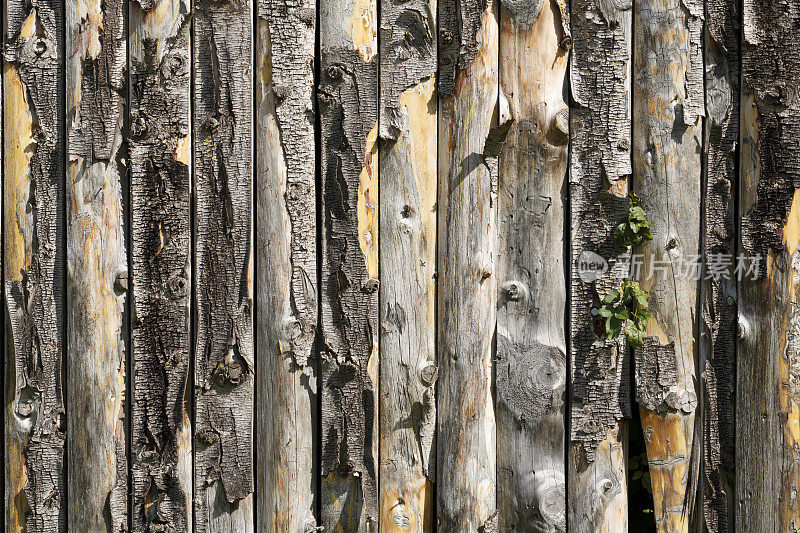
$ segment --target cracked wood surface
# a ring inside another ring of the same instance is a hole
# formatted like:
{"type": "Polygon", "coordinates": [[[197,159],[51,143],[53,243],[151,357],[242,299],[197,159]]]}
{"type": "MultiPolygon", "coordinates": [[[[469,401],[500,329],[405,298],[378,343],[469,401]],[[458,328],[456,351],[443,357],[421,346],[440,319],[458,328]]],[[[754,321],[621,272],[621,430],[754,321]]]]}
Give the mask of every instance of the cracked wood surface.
{"type": "Polygon", "coordinates": [[[569,131],[566,76],[569,49],[561,46],[565,36],[557,0],[544,0],[531,5],[509,1],[501,5],[499,76],[500,90],[507,96],[514,121],[499,160],[499,184],[497,274],[498,292],[496,365],[497,423],[497,504],[500,531],[566,531],[565,437],[564,400],[567,378],[565,324],[566,284],[563,256],[566,178],[569,131]]]}
{"type": "Polygon", "coordinates": [[[493,347],[496,309],[496,277],[497,147],[493,127],[502,121],[507,128],[507,116],[500,116],[502,106],[498,106],[498,43],[497,6],[493,3],[476,4],[459,0],[445,0],[440,4],[439,67],[455,68],[453,81],[443,72],[440,81],[438,163],[439,170],[438,317],[439,378],[437,384],[437,524],[441,530],[463,532],[496,527],[495,420],[492,395],[493,347]],[[468,42],[455,67],[451,39],[463,32],[474,37],[474,47],[468,42]]]}
{"type": "MultiPolygon", "coordinates": [[[[735,198],[738,182],[736,159],[739,136],[740,37],[741,29],[738,4],[727,0],[707,0],[706,5],[705,58],[705,103],[706,115],[704,145],[706,162],[705,169],[703,224],[703,249],[706,265],[715,257],[736,257],[735,198]]],[[[703,422],[701,496],[705,526],[710,533],[720,533],[733,530],[735,490],[728,478],[734,472],[734,426],[736,301],[735,269],[732,264],[727,270],[727,276],[712,277],[703,281],[702,318],[700,333],[700,355],[701,395],[698,410],[703,422]]]]}
{"type": "Polygon", "coordinates": [[[652,228],[653,239],[633,250],[641,255],[642,265],[638,275],[641,287],[648,292],[651,317],[646,326],[646,336],[654,338],[636,353],[636,377],[645,374],[647,364],[674,368],[674,379],[669,384],[664,408],[640,402],[642,426],[645,437],[657,530],[663,532],[687,532],[695,517],[693,511],[697,485],[700,454],[694,440],[697,397],[695,368],[699,347],[695,340],[699,324],[700,307],[697,277],[690,271],[692,258],[701,252],[700,231],[702,134],[704,107],[702,40],[703,3],[696,0],[638,0],[634,3],[633,106],[633,185],[652,228]],[[672,347],[651,357],[639,357],[658,345],[672,347]]]}
{"type": "Polygon", "coordinates": [[[131,423],[132,531],[141,533],[161,528],[177,532],[189,532],[192,526],[192,443],[189,405],[190,313],[191,302],[190,145],[190,44],[189,3],[185,0],[163,0],[157,4],[133,1],[129,4],[130,74],[128,89],[130,130],[129,147],[131,190],[131,232],[133,320],[131,329],[132,387],[131,423]]]}
{"type": "Polygon", "coordinates": [[[66,2],[67,207],[67,364],[67,377],[68,528],[75,531],[96,532],[120,532],[128,530],[127,466],[127,440],[125,422],[127,317],[125,313],[127,277],[126,229],[122,190],[127,187],[126,146],[122,135],[127,39],[125,34],[126,4],[121,0],[102,2],[66,2]]]}
{"type": "Polygon", "coordinates": [[[65,462],[65,435],[67,427],[62,361],[66,342],[64,277],[66,244],[65,226],[64,75],[64,11],[62,2],[48,0],[31,3],[19,0],[7,0],[4,5],[4,159],[4,196],[3,200],[5,263],[5,295],[7,324],[6,357],[5,468],[6,532],[66,532],[67,505],[65,462]]]}
{"type": "Polygon", "coordinates": [[[755,269],[759,279],[747,274],[739,283],[739,327],[736,401],[737,427],[736,460],[736,529],[742,531],[787,531],[800,529],[800,502],[797,497],[800,474],[800,327],[798,283],[800,279],[800,192],[800,101],[797,96],[800,85],[800,52],[796,44],[800,35],[800,3],[793,1],[778,4],[757,0],[745,0],[743,7],[741,130],[739,210],[741,214],[740,251],[751,259],[760,255],[760,261],[755,269]]]}
{"type": "Polygon", "coordinates": [[[575,0],[571,5],[573,44],[570,71],[571,96],[574,102],[570,117],[570,223],[571,227],[570,364],[572,384],[570,400],[570,444],[567,456],[568,520],[570,531],[583,532],[627,530],[627,490],[624,416],[630,416],[628,381],[629,363],[624,337],[607,341],[603,324],[592,318],[591,311],[612,288],[617,288],[629,269],[626,251],[613,243],[612,231],[627,215],[628,201],[626,197],[631,169],[631,111],[630,107],[632,18],[630,1],[575,0]],[[595,275],[580,275],[578,263],[605,261],[606,268],[595,275]]]}
{"type": "Polygon", "coordinates": [[[435,303],[437,166],[436,161],[437,125],[436,60],[436,3],[425,0],[404,1],[384,0],[381,5],[380,42],[380,168],[381,190],[379,211],[381,242],[379,254],[382,283],[380,294],[380,328],[381,363],[379,407],[380,419],[380,522],[382,531],[434,531],[436,387],[437,374],[435,343],[436,328],[435,303]]]}
{"type": "Polygon", "coordinates": [[[256,66],[256,243],[257,287],[256,316],[257,464],[257,531],[306,533],[318,526],[314,511],[320,499],[316,487],[319,461],[314,445],[319,442],[317,394],[318,366],[313,346],[317,329],[316,184],[315,138],[314,75],[316,5],[313,0],[260,0],[257,5],[256,66]]]}
{"type": "Polygon", "coordinates": [[[322,344],[321,348],[322,408],[321,521],[327,531],[378,531],[378,342],[378,161],[377,144],[378,92],[377,6],[375,0],[356,0],[344,2],[325,1],[320,2],[320,76],[318,94],[321,129],[321,170],[323,193],[321,314],[322,344]]]}
{"type": "Polygon", "coordinates": [[[194,380],[195,403],[194,518],[196,531],[253,531],[253,408],[254,390],[252,247],[252,140],[253,108],[252,73],[253,6],[250,0],[201,0],[194,3],[193,31],[194,109],[192,120],[194,131],[195,250],[197,323],[194,380]]]}

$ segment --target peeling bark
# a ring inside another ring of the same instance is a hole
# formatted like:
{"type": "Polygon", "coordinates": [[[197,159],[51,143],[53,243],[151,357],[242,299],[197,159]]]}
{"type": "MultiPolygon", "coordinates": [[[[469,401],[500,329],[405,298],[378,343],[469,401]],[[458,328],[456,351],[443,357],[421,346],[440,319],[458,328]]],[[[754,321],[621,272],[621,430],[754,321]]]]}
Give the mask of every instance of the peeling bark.
{"type": "Polygon", "coordinates": [[[157,7],[140,2],[130,3],[130,139],[133,319],[132,328],[132,498],[133,532],[144,532],[161,529],[178,532],[190,531],[192,523],[192,445],[188,406],[189,386],[191,278],[190,173],[190,44],[189,4],[184,0],[162,0],[157,7]]]}
{"type": "Polygon", "coordinates": [[[67,419],[68,481],[68,526],[70,530],[119,532],[128,530],[127,478],[128,474],[125,412],[127,317],[125,313],[127,263],[123,190],[127,184],[126,147],[122,137],[127,37],[125,33],[126,4],[120,0],[101,3],[66,3],[67,95],[68,146],[67,253],[67,401],[69,408],[67,419]]]}
{"type": "Polygon", "coordinates": [[[748,275],[740,282],[738,362],[737,366],[736,525],[739,530],[788,531],[800,528],[800,501],[797,497],[800,474],[799,412],[800,406],[796,385],[800,354],[796,340],[798,325],[796,314],[800,274],[800,212],[798,208],[800,181],[800,50],[796,44],[800,35],[800,2],[791,1],[779,5],[759,0],[745,0],[742,54],[742,118],[741,175],[739,203],[741,213],[740,248],[750,259],[760,255],[757,280],[748,275]]]}
{"type": "Polygon", "coordinates": [[[496,355],[497,435],[497,502],[500,531],[566,531],[566,493],[564,461],[565,424],[564,399],[567,378],[565,326],[566,281],[563,261],[564,239],[564,212],[569,126],[565,87],[569,53],[558,45],[565,39],[558,2],[547,0],[539,3],[537,12],[526,12],[527,3],[504,2],[500,28],[500,84],[503,94],[508,95],[510,111],[515,121],[499,159],[498,248],[497,266],[499,290],[498,297],[496,355]]]}
{"type": "Polygon", "coordinates": [[[440,180],[438,204],[440,225],[438,255],[438,336],[439,368],[437,418],[437,468],[438,526],[443,531],[475,531],[496,524],[495,421],[492,398],[493,344],[496,310],[496,239],[498,146],[488,142],[490,137],[509,129],[508,109],[498,111],[498,31],[495,5],[491,3],[448,2],[440,6],[439,83],[440,94],[438,159],[440,180]],[[456,59],[452,42],[447,43],[447,32],[451,32],[461,52],[456,59]]]}
{"type": "Polygon", "coordinates": [[[359,1],[345,3],[326,2],[320,3],[321,75],[318,98],[321,113],[323,210],[322,317],[322,520],[325,530],[378,531],[377,451],[378,441],[377,369],[378,365],[378,226],[377,211],[378,191],[377,116],[378,112],[376,6],[373,1],[359,1]]]}
{"type": "Polygon", "coordinates": [[[5,108],[4,201],[6,310],[9,321],[6,368],[6,530],[13,532],[66,532],[66,502],[64,462],[66,419],[62,378],[62,360],[65,338],[64,317],[65,209],[64,136],[64,5],[55,1],[38,1],[33,4],[19,0],[5,2],[5,61],[4,76],[5,108]]]}
{"type": "Polygon", "coordinates": [[[312,351],[317,328],[316,190],[315,185],[316,163],[314,145],[314,67],[316,6],[312,0],[261,0],[258,4],[256,95],[256,232],[257,296],[256,309],[257,471],[257,531],[306,533],[317,526],[314,509],[319,500],[316,485],[319,468],[315,447],[321,440],[318,434],[317,381],[318,370],[312,351]]]}
{"type": "Polygon", "coordinates": [[[570,162],[571,282],[570,315],[571,333],[570,366],[572,374],[570,448],[568,455],[568,522],[573,532],[618,531],[627,529],[627,488],[625,475],[624,432],[623,416],[629,416],[628,381],[629,364],[624,339],[606,340],[603,324],[592,319],[591,309],[630,272],[624,250],[614,245],[612,231],[627,215],[628,201],[626,197],[631,170],[630,131],[631,5],[625,1],[578,0],[571,4],[573,46],[570,67],[571,92],[574,103],[570,116],[570,162]],[[593,258],[606,264],[603,270],[581,274],[580,263],[593,258]]]}
{"type": "Polygon", "coordinates": [[[253,477],[252,444],[254,362],[252,308],[252,45],[253,31],[252,6],[249,0],[232,0],[221,3],[210,0],[202,0],[194,5],[194,60],[195,83],[193,127],[196,151],[194,155],[196,207],[195,237],[197,328],[195,362],[195,502],[195,527],[197,531],[253,531],[253,477]]]}
{"type": "MultiPolygon", "coordinates": [[[[715,257],[736,256],[734,198],[737,181],[735,160],[739,134],[740,25],[738,4],[727,0],[707,0],[706,5],[705,60],[705,78],[706,122],[704,143],[705,147],[704,251],[706,264],[715,257]]],[[[704,281],[701,345],[703,440],[703,511],[707,530],[711,533],[725,533],[733,528],[734,492],[728,481],[728,474],[734,471],[734,422],[735,360],[736,290],[732,266],[727,271],[728,277],[711,277],[704,281]]]]}
{"type": "Polygon", "coordinates": [[[435,345],[436,198],[437,190],[436,145],[437,141],[436,42],[435,3],[424,0],[404,1],[386,0],[381,5],[380,83],[380,132],[383,142],[380,151],[380,263],[382,282],[380,293],[381,346],[380,407],[380,497],[381,531],[434,531],[436,387],[438,373],[435,345]]]}

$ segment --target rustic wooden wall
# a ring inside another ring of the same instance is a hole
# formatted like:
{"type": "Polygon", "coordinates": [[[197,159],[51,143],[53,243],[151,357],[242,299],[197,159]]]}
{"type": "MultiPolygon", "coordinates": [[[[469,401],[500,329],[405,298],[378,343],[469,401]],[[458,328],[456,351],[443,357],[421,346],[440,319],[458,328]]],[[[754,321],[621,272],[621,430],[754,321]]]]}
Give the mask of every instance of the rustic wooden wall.
{"type": "Polygon", "coordinates": [[[649,506],[651,529],[662,533],[800,530],[800,206],[800,0],[84,0],[3,0],[0,295],[2,301],[4,530],[11,532],[357,532],[626,531],[637,506],[649,506]],[[600,301],[628,277],[642,281],[651,313],[640,349],[624,335],[607,339],[600,301]],[[630,191],[638,194],[654,238],[631,247],[615,241],[614,230],[628,215],[630,191]],[[631,449],[645,448],[653,497],[634,493],[631,449]],[[607,265],[589,278],[577,265],[587,258],[607,265]],[[699,275],[686,268],[695,257],[699,275]]]}

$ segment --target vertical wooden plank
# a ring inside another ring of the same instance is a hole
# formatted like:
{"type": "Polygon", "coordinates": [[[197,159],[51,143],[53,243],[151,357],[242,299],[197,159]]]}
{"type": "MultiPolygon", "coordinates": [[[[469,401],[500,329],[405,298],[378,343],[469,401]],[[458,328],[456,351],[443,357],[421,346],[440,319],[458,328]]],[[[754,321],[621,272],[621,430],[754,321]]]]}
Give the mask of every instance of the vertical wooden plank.
{"type": "Polygon", "coordinates": [[[649,306],[652,316],[647,324],[644,346],[636,351],[636,395],[640,408],[653,492],[654,515],[658,531],[688,532],[697,481],[697,468],[690,470],[697,400],[695,363],[700,345],[695,343],[699,315],[698,280],[687,267],[700,251],[701,162],[704,103],[702,40],[703,3],[696,0],[635,0],[634,5],[633,167],[635,188],[652,229],[653,239],[634,249],[641,257],[640,286],[650,293],[649,306]]]}
{"type": "Polygon", "coordinates": [[[251,0],[200,0],[194,4],[194,105],[195,231],[197,330],[195,360],[195,481],[195,531],[253,531],[253,484],[252,441],[254,368],[252,306],[252,107],[253,103],[252,54],[253,28],[251,0]]]}
{"type": "Polygon", "coordinates": [[[519,530],[566,531],[565,439],[564,397],[567,379],[565,324],[566,284],[564,264],[564,211],[569,133],[569,112],[566,101],[566,72],[570,47],[569,20],[562,20],[563,3],[547,0],[533,4],[504,3],[501,11],[499,75],[501,91],[507,96],[514,122],[499,161],[498,251],[497,258],[498,294],[496,376],[497,402],[497,464],[498,506],[500,531],[519,530]]]}
{"type": "Polygon", "coordinates": [[[380,169],[381,189],[379,215],[381,240],[380,343],[380,519],[382,531],[434,531],[435,457],[434,437],[436,416],[435,384],[437,377],[435,342],[436,199],[437,191],[436,145],[437,141],[436,48],[436,2],[427,0],[385,0],[381,3],[380,48],[380,169]]]}
{"type": "Polygon", "coordinates": [[[627,527],[627,495],[624,423],[621,418],[629,413],[626,343],[623,337],[606,341],[602,322],[592,317],[591,311],[612,288],[618,288],[621,279],[628,276],[629,268],[624,251],[613,243],[612,231],[627,215],[628,182],[631,172],[630,145],[630,105],[631,7],[629,2],[604,2],[593,0],[575,0],[571,5],[571,18],[574,41],[570,69],[571,91],[574,104],[570,119],[570,212],[571,228],[570,369],[571,373],[570,446],[568,453],[568,522],[571,532],[625,531],[627,527]],[[593,264],[607,265],[597,271],[593,264]]]}
{"type": "Polygon", "coordinates": [[[377,468],[378,429],[377,425],[378,313],[378,241],[377,66],[377,8],[375,0],[349,0],[344,2],[324,0],[319,4],[321,69],[318,99],[321,112],[323,209],[322,320],[323,343],[322,348],[322,522],[327,531],[377,530],[378,521],[377,468]]]}
{"type": "Polygon", "coordinates": [[[126,6],[122,0],[66,3],[66,16],[67,196],[67,300],[66,375],[67,379],[68,529],[76,531],[125,531],[128,527],[127,474],[127,440],[125,424],[126,345],[127,329],[124,312],[126,296],[127,260],[122,200],[123,178],[128,174],[125,166],[126,148],[122,137],[125,73],[127,63],[126,6]]]}
{"type": "Polygon", "coordinates": [[[257,201],[256,229],[257,300],[256,304],[257,482],[257,531],[292,532],[304,533],[316,527],[315,511],[318,464],[313,448],[318,444],[317,372],[313,352],[317,321],[317,301],[315,148],[314,73],[316,6],[314,0],[260,0],[258,4],[256,58],[256,159],[257,201]]]}
{"type": "Polygon", "coordinates": [[[706,117],[704,142],[705,156],[704,208],[703,212],[705,265],[730,257],[730,267],[703,281],[703,318],[701,328],[701,365],[699,369],[702,380],[701,415],[703,419],[703,474],[699,480],[704,488],[702,495],[704,522],[709,533],[716,533],[733,530],[734,490],[728,479],[734,470],[734,419],[736,296],[735,269],[733,259],[736,255],[735,194],[737,183],[735,158],[739,135],[740,24],[738,3],[731,0],[708,0],[705,5],[706,26],[705,39],[705,103],[706,117]]]}
{"type": "Polygon", "coordinates": [[[792,1],[779,4],[757,0],[745,0],[743,7],[741,134],[741,175],[739,205],[741,212],[740,249],[756,269],[758,280],[747,274],[740,283],[739,314],[740,335],[737,354],[736,457],[737,531],[790,531],[800,528],[800,500],[796,497],[800,475],[800,334],[800,286],[800,195],[797,191],[800,180],[800,102],[797,89],[800,85],[800,3],[792,1]]]}
{"type": "Polygon", "coordinates": [[[21,0],[6,0],[5,5],[4,91],[5,111],[5,186],[3,204],[5,223],[5,284],[7,312],[10,321],[6,367],[6,415],[5,462],[6,532],[66,532],[66,503],[64,460],[66,422],[62,376],[62,359],[65,335],[64,306],[65,229],[64,118],[64,3],[54,0],[31,3],[21,0]]]}
{"type": "Polygon", "coordinates": [[[189,405],[190,318],[191,290],[190,157],[190,6],[188,0],[163,0],[159,2],[134,1],[129,3],[130,77],[128,92],[130,105],[131,247],[133,312],[132,335],[132,420],[131,425],[132,527],[134,532],[145,532],[160,528],[178,532],[188,532],[192,526],[192,446],[189,405]]]}
{"type": "Polygon", "coordinates": [[[438,202],[440,223],[438,257],[438,334],[439,368],[437,418],[437,468],[438,526],[444,531],[473,531],[496,526],[495,421],[492,394],[492,368],[496,307],[496,275],[494,271],[496,255],[497,160],[500,142],[508,130],[507,115],[502,117],[503,129],[493,129],[498,123],[498,36],[496,4],[446,0],[439,4],[439,91],[440,95],[438,159],[440,182],[438,202]]]}

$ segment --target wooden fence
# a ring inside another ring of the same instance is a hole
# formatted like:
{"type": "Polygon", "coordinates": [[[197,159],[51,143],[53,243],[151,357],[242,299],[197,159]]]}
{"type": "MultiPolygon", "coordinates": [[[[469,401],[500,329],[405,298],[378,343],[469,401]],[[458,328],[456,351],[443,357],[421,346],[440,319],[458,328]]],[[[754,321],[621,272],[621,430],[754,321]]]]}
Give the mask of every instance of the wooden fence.
{"type": "Polygon", "coordinates": [[[5,532],[80,532],[548,531],[789,532],[800,526],[800,0],[336,0],[3,0],[2,251],[5,532]]]}

